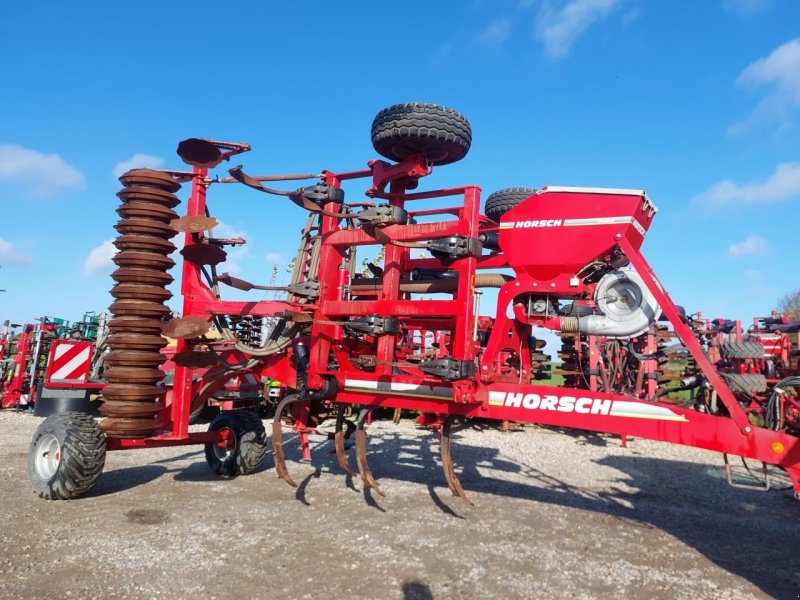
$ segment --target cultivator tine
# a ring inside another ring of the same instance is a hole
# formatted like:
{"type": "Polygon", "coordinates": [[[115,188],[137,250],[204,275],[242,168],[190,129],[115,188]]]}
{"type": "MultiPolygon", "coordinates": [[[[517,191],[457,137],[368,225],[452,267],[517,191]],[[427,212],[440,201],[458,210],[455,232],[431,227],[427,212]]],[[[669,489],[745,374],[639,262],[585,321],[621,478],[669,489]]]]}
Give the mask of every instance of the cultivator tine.
{"type": "Polygon", "coordinates": [[[337,459],[340,467],[343,470],[350,476],[354,476],[355,473],[350,466],[346,454],[344,441],[345,439],[345,434],[343,431],[343,426],[345,422],[344,408],[344,404],[338,404],[338,409],[335,428],[334,439],[337,459]]]}
{"type": "Polygon", "coordinates": [[[281,420],[283,411],[287,405],[300,399],[299,394],[294,394],[286,397],[279,403],[276,409],[272,427],[273,427],[272,443],[275,467],[278,477],[282,479],[292,486],[297,487],[296,482],[290,477],[285,461],[285,456],[283,450],[283,437],[282,424],[281,420]]]}
{"type": "Polygon", "coordinates": [[[371,409],[361,409],[357,422],[355,437],[357,464],[365,488],[370,488],[383,497],[384,494],[374,479],[368,464],[366,450],[366,433],[364,429],[364,424],[371,409]]]}
{"type": "Polygon", "coordinates": [[[474,507],[474,504],[466,494],[454,470],[451,449],[451,426],[455,416],[451,414],[445,418],[441,431],[440,449],[441,457],[445,478],[450,489],[454,496],[458,496],[468,504],[474,507]]]}

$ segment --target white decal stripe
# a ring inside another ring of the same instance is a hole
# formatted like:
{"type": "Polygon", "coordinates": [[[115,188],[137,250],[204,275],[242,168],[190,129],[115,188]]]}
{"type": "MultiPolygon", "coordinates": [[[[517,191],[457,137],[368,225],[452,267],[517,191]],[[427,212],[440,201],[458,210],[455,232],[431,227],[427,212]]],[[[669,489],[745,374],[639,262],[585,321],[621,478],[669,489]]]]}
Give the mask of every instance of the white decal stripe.
{"type": "Polygon", "coordinates": [[[504,406],[506,396],[506,392],[490,391],[489,394],[488,404],[494,406],[504,406]]]}
{"type": "Polygon", "coordinates": [[[514,226],[514,222],[510,222],[508,223],[501,223],[499,226],[500,229],[512,229],[514,226]]]}
{"type": "Polygon", "coordinates": [[[564,219],[564,226],[582,226],[603,225],[624,224],[633,223],[633,217],[622,217],[618,216],[618,217],[587,218],[579,219],[564,219]]]}
{"type": "Polygon", "coordinates": [[[388,395],[397,395],[438,399],[446,398],[448,399],[452,398],[452,388],[442,387],[435,387],[431,388],[430,386],[410,383],[388,382],[380,382],[365,380],[355,380],[347,379],[345,382],[345,390],[357,392],[369,392],[388,395]]]}
{"type": "MultiPolygon", "coordinates": [[[[86,347],[70,360],[51,375],[51,381],[66,380],[77,370],[89,359],[90,347],[86,347]]],[[[57,351],[62,349],[58,346],[57,351]]],[[[79,379],[85,379],[85,374],[84,376],[79,379]]]]}
{"type": "Polygon", "coordinates": [[[684,416],[676,413],[669,409],[664,407],[636,402],[618,400],[613,402],[610,414],[612,416],[619,416],[636,418],[665,420],[686,422],[687,420],[684,416]]]}
{"type": "Polygon", "coordinates": [[[54,353],[54,359],[57,359],[75,347],[71,344],[60,344],[56,346],[54,353]]]}

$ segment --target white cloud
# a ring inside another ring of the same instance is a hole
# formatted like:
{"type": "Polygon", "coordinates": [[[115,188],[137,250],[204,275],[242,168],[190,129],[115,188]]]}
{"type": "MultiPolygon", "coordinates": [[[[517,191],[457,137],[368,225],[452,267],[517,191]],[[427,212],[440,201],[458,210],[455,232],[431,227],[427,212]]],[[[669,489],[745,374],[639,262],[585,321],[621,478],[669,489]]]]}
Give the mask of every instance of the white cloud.
{"type": "Polygon", "coordinates": [[[237,230],[225,222],[219,221],[218,225],[213,230],[212,235],[216,238],[240,238],[247,239],[247,232],[237,230]]]}
{"type": "Polygon", "coordinates": [[[21,186],[30,197],[42,199],[53,197],[64,191],[85,189],[85,182],[83,174],[65,161],[57,154],[46,154],[14,144],[0,144],[0,182],[7,182],[21,186]]]}
{"type": "Polygon", "coordinates": [[[487,26],[478,36],[479,41],[485,45],[490,46],[497,46],[503,43],[508,37],[511,31],[511,20],[507,18],[492,21],[487,26]]]}
{"type": "Polygon", "coordinates": [[[800,163],[780,163],[776,168],[773,174],[765,181],[759,181],[743,184],[738,184],[730,180],[724,180],[714,184],[691,201],[694,205],[711,210],[721,208],[730,205],[751,205],[775,203],[791,200],[800,196],[800,163]]]}
{"type": "Polygon", "coordinates": [[[771,90],[756,106],[748,117],[728,127],[728,134],[732,136],[738,135],[759,124],[770,124],[778,127],[787,125],[791,121],[794,110],[800,107],[800,38],[796,38],[778,47],[768,57],[759,59],[747,66],[737,79],[737,84],[743,87],[754,88],[764,86],[772,86],[771,90]]]}
{"type": "Polygon", "coordinates": [[[729,246],[727,252],[728,257],[737,258],[748,256],[761,256],[769,253],[769,244],[765,239],[759,236],[751,235],[744,240],[729,246]]]}
{"type": "Polygon", "coordinates": [[[766,8],[771,4],[772,0],[722,0],[722,8],[727,12],[742,16],[749,16],[766,8]]]}
{"type": "Polygon", "coordinates": [[[281,254],[276,252],[270,252],[265,255],[264,260],[271,263],[280,263],[283,258],[281,254]]]}
{"type": "Polygon", "coordinates": [[[33,262],[31,257],[20,252],[13,243],[0,237],[0,265],[19,266],[28,266],[33,262]]]}
{"type": "Polygon", "coordinates": [[[593,23],[607,16],[621,4],[623,0],[571,0],[559,8],[554,8],[549,4],[545,4],[538,16],[535,28],[535,35],[544,45],[546,53],[553,58],[561,58],[567,55],[578,38],[582,36],[593,23]]]}
{"type": "Polygon", "coordinates": [[[239,246],[237,247],[226,247],[225,250],[227,254],[225,261],[217,266],[217,269],[219,273],[225,272],[235,276],[241,274],[242,270],[240,261],[249,256],[250,252],[248,248],[239,246]]]}
{"type": "MultiPolygon", "coordinates": [[[[250,252],[246,246],[228,246],[224,248],[227,254],[226,260],[218,266],[218,272],[227,272],[232,275],[239,275],[242,271],[240,261],[249,256],[250,252]]],[[[216,238],[223,238],[227,239],[234,238],[239,238],[248,239],[248,235],[246,232],[237,230],[226,223],[220,221],[218,225],[212,230],[212,236],[216,238]]]]}
{"type": "Polygon", "coordinates": [[[114,268],[113,258],[117,252],[116,248],[113,244],[113,240],[105,240],[90,251],[84,262],[83,270],[87,276],[106,275],[110,273],[114,268]]]}
{"type": "Polygon", "coordinates": [[[753,269],[748,269],[743,272],[743,276],[745,280],[752,282],[762,282],[767,279],[766,275],[761,271],[753,269]]]}
{"type": "Polygon", "coordinates": [[[160,157],[141,153],[137,153],[129,158],[116,164],[113,170],[114,177],[119,177],[126,172],[135,168],[158,168],[162,166],[165,160],[160,157]]]}

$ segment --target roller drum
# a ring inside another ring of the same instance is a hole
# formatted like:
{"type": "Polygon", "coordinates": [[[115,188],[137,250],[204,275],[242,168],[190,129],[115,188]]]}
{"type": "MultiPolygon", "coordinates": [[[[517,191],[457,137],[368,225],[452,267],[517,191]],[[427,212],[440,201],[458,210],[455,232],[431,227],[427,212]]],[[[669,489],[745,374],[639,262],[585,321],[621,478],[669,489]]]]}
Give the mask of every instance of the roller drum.
{"type": "Polygon", "coordinates": [[[121,175],[120,180],[125,187],[117,195],[122,202],[117,211],[121,219],[114,227],[121,235],[113,242],[118,251],[112,261],[119,267],[111,276],[115,284],[110,292],[114,300],[110,307],[112,314],[107,342],[110,351],[105,356],[105,386],[102,393],[104,402],[99,412],[106,418],[99,425],[109,437],[149,437],[164,426],[162,418],[165,407],[160,401],[164,391],[160,384],[165,374],[159,368],[167,358],[159,351],[169,343],[161,334],[162,323],[171,313],[165,302],[173,295],[165,288],[174,280],[168,271],[175,264],[169,255],[176,249],[170,240],[177,232],[168,224],[178,216],[173,209],[181,202],[174,194],[181,186],[167,173],[146,169],[136,169],[121,175]]]}

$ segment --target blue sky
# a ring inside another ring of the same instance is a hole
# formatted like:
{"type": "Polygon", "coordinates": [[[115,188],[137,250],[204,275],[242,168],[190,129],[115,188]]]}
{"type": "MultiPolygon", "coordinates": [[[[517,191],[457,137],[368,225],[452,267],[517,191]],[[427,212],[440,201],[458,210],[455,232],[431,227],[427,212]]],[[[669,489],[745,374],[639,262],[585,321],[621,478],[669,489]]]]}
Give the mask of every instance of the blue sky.
{"type": "MultiPolygon", "coordinates": [[[[676,302],[712,317],[749,318],[767,313],[781,295],[799,286],[796,229],[800,209],[800,3],[793,0],[487,0],[416,3],[338,2],[238,2],[235,9],[211,2],[139,2],[125,9],[86,9],[73,2],[15,3],[5,8],[0,27],[0,115],[0,289],[0,318],[23,323],[43,315],[77,319],[86,311],[104,311],[110,303],[109,241],[115,237],[118,182],[113,174],[126,166],[183,167],[173,150],[181,139],[194,136],[252,143],[254,150],[240,158],[249,173],[361,169],[374,156],[368,129],[377,110],[397,102],[424,101],[451,106],[469,117],[475,140],[465,160],[436,170],[425,186],[481,185],[485,196],[501,187],[559,185],[645,188],[661,210],[642,249],[676,302]]],[[[209,203],[225,234],[243,233],[249,244],[231,254],[229,270],[254,282],[265,282],[275,261],[285,264],[295,249],[303,214],[289,202],[232,186],[215,186],[209,203]]],[[[349,186],[348,198],[355,201],[365,186],[349,186]]]]}

